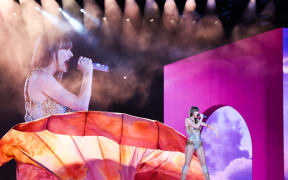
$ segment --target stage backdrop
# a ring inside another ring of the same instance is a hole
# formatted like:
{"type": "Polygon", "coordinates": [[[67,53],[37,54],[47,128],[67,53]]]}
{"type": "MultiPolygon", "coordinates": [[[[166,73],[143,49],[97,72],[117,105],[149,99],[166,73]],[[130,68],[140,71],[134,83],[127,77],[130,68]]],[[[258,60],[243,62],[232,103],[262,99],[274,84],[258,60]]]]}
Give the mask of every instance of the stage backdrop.
{"type": "MultiPolygon", "coordinates": [[[[208,51],[168,65],[164,67],[164,123],[185,134],[184,119],[188,116],[189,108],[193,105],[199,106],[201,112],[205,112],[209,116],[216,110],[222,107],[229,107],[234,111],[240,114],[245,121],[250,132],[252,143],[252,176],[253,180],[284,179],[284,156],[283,133],[283,29],[277,29],[265,33],[208,51]]],[[[229,148],[234,142],[224,145],[220,148],[229,148]]],[[[217,157],[217,152],[208,156],[217,157]]],[[[208,165],[208,169],[213,172],[212,167],[208,165]]],[[[226,135],[218,138],[230,138],[226,135]]],[[[220,131],[222,127],[217,127],[220,131]]],[[[234,168],[234,170],[239,170],[239,168],[234,168]]],[[[226,126],[228,129],[233,127],[226,126]]]]}

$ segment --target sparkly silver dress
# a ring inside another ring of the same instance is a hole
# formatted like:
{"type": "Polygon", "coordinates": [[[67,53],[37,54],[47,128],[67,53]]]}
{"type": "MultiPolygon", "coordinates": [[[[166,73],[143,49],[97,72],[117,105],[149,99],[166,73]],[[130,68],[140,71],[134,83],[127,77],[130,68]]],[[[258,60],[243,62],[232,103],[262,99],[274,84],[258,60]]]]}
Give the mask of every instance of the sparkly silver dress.
{"type": "MultiPolygon", "coordinates": [[[[201,126],[201,125],[197,128],[192,127],[187,130],[186,130],[189,137],[187,140],[186,145],[189,144],[189,145],[193,145],[194,149],[197,150],[202,144],[202,142],[200,132],[202,127],[201,126]]],[[[196,124],[201,124],[202,122],[202,118],[200,121],[196,124]]]]}
{"type": "Polygon", "coordinates": [[[41,69],[36,69],[32,71],[30,76],[28,76],[25,82],[24,88],[25,106],[26,113],[24,117],[25,121],[27,122],[41,118],[54,114],[70,112],[72,111],[71,109],[58,103],[57,102],[46,95],[46,99],[42,102],[35,102],[31,100],[28,92],[29,80],[32,74],[36,71],[41,71],[41,69]]]}

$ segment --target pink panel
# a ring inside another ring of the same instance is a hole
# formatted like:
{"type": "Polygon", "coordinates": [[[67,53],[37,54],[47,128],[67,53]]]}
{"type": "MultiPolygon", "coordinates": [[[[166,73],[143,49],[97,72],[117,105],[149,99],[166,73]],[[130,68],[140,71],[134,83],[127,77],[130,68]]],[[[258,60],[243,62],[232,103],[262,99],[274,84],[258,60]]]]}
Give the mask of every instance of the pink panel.
{"type": "Polygon", "coordinates": [[[210,113],[214,110],[223,105],[228,105],[236,109],[244,118],[251,133],[253,154],[253,163],[252,167],[253,175],[253,180],[276,179],[284,179],[283,158],[283,97],[282,46],[283,29],[277,29],[253,37],[230,44],[199,54],[177,62],[164,67],[164,123],[185,134],[184,123],[184,119],[188,116],[189,108],[193,105],[198,106],[202,112],[210,113]]]}

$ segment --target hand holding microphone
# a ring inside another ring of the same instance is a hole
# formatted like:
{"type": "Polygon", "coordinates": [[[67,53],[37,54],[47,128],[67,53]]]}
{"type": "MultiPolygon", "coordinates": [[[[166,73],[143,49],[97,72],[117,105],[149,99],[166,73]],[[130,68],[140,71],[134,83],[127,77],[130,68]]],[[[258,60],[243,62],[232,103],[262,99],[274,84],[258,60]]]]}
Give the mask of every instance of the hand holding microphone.
{"type": "Polygon", "coordinates": [[[200,114],[197,115],[197,119],[200,119],[198,120],[205,118],[207,118],[207,116],[203,114],[198,113],[200,114]]]}
{"type": "Polygon", "coordinates": [[[78,60],[78,61],[77,63],[77,59],[75,59],[73,64],[77,65],[78,69],[84,73],[85,71],[86,73],[86,69],[88,72],[93,72],[93,68],[95,70],[107,72],[109,71],[109,66],[98,63],[93,62],[92,64],[92,61],[92,60],[88,58],[80,56],[78,60]],[[92,68],[91,66],[92,65],[92,68]]]}
{"type": "Polygon", "coordinates": [[[80,71],[84,73],[82,74],[93,72],[93,69],[92,60],[88,58],[80,56],[78,60],[78,66],[77,66],[80,71]]]}

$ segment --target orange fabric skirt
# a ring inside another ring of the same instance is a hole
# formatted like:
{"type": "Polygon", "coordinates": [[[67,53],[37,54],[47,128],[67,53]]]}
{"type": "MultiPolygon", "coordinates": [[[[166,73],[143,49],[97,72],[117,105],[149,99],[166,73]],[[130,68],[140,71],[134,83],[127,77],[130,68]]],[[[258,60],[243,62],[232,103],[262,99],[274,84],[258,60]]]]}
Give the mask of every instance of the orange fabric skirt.
{"type": "MultiPolygon", "coordinates": [[[[17,180],[34,180],[38,179],[55,180],[61,179],[68,180],[72,179],[79,180],[128,180],[137,179],[142,180],[161,179],[165,180],[180,179],[182,169],[185,159],[185,146],[186,138],[175,130],[157,121],[137,117],[125,114],[93,111],[87,112],[75,112],[71,113],[54,115],[30,122],[20,123],[8,131],[2,138],[0,142],[0,166],[14,157],[17,162],[17,180]]],[[[196,180],[204,179],[199,161],[194,155],[188,171],[187,179],[196,180]]]]}

